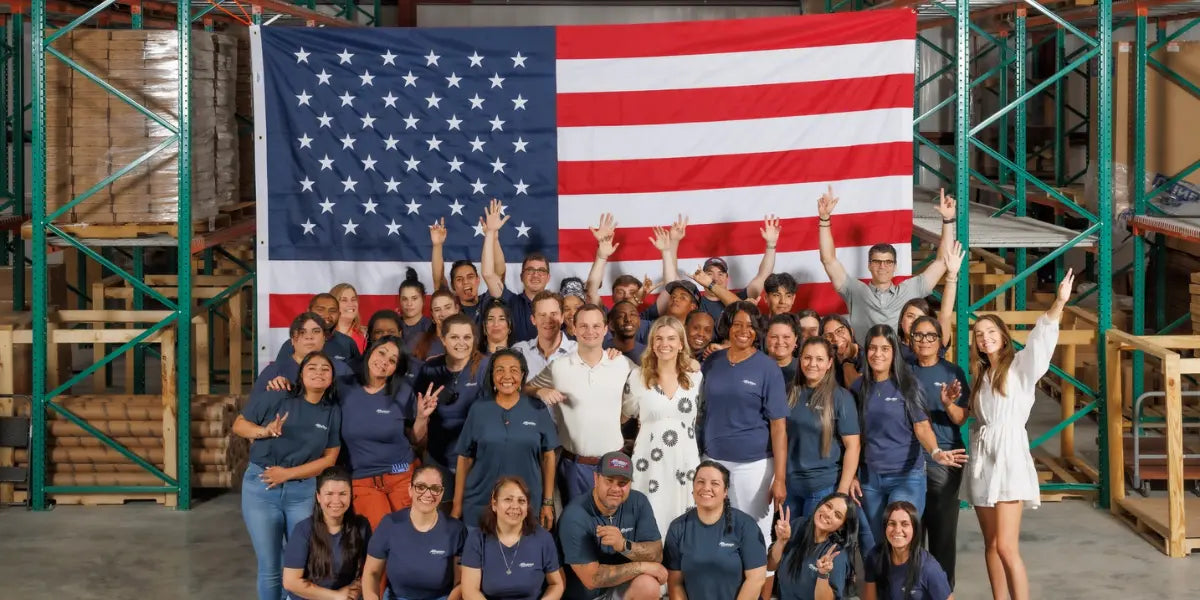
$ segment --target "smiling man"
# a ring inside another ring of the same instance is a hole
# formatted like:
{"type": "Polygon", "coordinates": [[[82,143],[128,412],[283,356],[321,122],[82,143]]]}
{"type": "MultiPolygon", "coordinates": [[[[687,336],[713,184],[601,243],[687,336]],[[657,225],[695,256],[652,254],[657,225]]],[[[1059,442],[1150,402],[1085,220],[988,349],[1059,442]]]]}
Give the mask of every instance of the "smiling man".
{"type": "Polygon", "coordinates": [[[649,322],[642,319],[632,301],[623,300],[616,303],[608,316],[608,328],[611,333],[611,339],[606,347],[615,348],[635,363],[640,364],[641,358],[646,349],[646,345],[638,341],[639,333],[643,337],[649,329],[649,322]]]}
{"type": "MultiPolygon", "coordinates": [[[[919,275],[898,284],[894,283],[897,251],[893,245],[885,243],[873,245],[868,252],[868,269],[872,277],[869,284],[849,276],[836,254],[836,247],[832,232],[831,215],[838,202],[831,185],[818,201],[820,260],[832,284],[849,308],[850,321],[859,344],[864,345],[866,333],[874,324],[886,324],[894,326],[905,303],[911,299],[924,297],[930,294],[946,271],[945,261],[935,260],[919,275]]],[[[943,223],[938,256],[948,255],[955,238],[956,203],[953,197],[945,195],[943,189],[940,193],[938,208],[943,223]]],[[[855,215],[862,220],[865,215],[855,215]]]]}
{"type": "Polygon", "coordinates": [[[622,395],[626,380],[635,365],[625,356],[608,357],[603,347],[606,329],[603,308],[594,304],[585,304],[576,311],[574,316],[577,347],[575,351],[551,363],[525,386],[525,393],[536,396],[549,406],[554,416],[563,450],[559,464],[560,482],[564,504],[591,492],[601,455],[622,449],[624,438],[620,427],[622,395]]]}
{"type": "Polygon", "coordinates": [[[513,349],[521,353],[528,362],[530,379],[554,361],[569,355],[576,350],[577,342],[568,338],[562,328],[562,321],[563,304],[562,297],[555,293],[544,290],[535,296],[531,304],[532,314],[530,321],[536,332],[536,337],[513,345],[513,349]]]}

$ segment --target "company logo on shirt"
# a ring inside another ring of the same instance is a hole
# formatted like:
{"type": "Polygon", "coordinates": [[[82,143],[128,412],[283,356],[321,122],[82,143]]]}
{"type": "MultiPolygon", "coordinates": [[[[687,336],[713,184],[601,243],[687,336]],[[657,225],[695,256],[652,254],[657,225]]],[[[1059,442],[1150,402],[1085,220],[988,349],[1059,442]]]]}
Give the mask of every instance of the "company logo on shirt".
{"type": "Polygon", "coordinates": [[[465,387],[475,387],[478,385],[477,382],[469,382],[465,384],[465,387]]]}
{"type": "Polygon", "coordinates": [[[446,550],[432,549],[429,552],[430,555],[441,556],[446,554],[446,550]]]}
{"type": "Polygon", "coordinates": [[[724,548],[729,548],[736,547],[736,544],[731,542],[720,541],[719,543],[719,547],[724,548]]]}
{"type": "Polygon", "coordinates": [[[753,386],[759,385],[755,382],[750,380],[744,379],[743,378],[742,383],[753,386]]]}
{"type": "Polygon", "coordinates": [[[620,532],[623,534],[634,531],[632,527],[623,527],[625,528],[620,528],[620,532]]]}
{"type": "Polygon", "coordinates": [[[531,568],[535,566],[535,564],[530,562],[523,562],[518,564],[519,567],[524,568],[531,568]]]}
{"type": "Polygon", "coordinates": [[[390,414],[391,410],[380,409],[376,409],[375,413],[380,414],[382,414],[387,415],[385,414],[390,414]]]}
{"type": "Polygon", "coordinates": [[[314,427],[324,430],[328,430],[328,427],[322,424],[318,423],[314,425],[316,426],[314,427]]]}
{"type": "Polygon", "coordinates": [[[533,421],[525,421],[524,420],[523,425],[528,426],[537,426],[537,423],[533,421]]]}
{"type": "Polygon", "coordinates": [[[901,400],[901,398],[899,397],[885,397],[884,400],[886,402],[897,402],[901,400]]]}

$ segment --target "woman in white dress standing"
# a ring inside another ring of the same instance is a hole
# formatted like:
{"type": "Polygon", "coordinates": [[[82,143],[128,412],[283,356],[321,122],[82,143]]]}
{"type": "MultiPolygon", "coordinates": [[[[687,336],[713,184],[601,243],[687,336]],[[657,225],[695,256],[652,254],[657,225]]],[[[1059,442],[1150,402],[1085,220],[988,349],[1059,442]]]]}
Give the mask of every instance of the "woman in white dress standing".
{"type": "Polygon", "coordinates": [[[630,373],[625,389],[622,412],[623,420],[639,418],[640,426],[633,450],[634,472],[632,488],[644,494],[650,501],[660,533],[664,538],[672,521],[693,506],[692,485],[696,466],[700,461],[696,430],[701,375],[694,367],[683,324],[675,317],[663,316],[653,323],[647,336],[650,351],[644,353],[641,364],[630,373]]]}
{"type": "Polygon", "coordinates": [[[1029,588],[1025,567],[1019,553],[1018,543],[1023,504],[1036,508],[1040,505],[1039,481],[1029,447],[1026,424],[1036,396],[1035,385],[1048,370],[1057,343],[1061,314],[1071,294],[1074,277],[1070,269],[1059,286],[1055,302],[1037,322],[1022,350],[1016,352],[1004,321],[993,315],[984,315],[972,328],[975,351],[972,378],[975,382],[969,409],[976,420],[972,428],[969,457],[961,497],[973,505],[985,540],[986,566],[994,599],[1028,600],[1029,588]]]}

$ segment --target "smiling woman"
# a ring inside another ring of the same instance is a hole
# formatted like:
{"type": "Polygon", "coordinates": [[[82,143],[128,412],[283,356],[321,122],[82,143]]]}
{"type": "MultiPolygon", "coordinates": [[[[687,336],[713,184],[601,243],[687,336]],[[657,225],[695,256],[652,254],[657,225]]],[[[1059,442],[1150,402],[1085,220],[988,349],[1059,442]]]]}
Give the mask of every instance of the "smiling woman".
{"type": "Polygon", "coordinates": [[[328,597],[330,591],[356,598],[361,591],[361,576],[371,531],[366,519],[356,514],[351,502],[351,475],[342,467],[332,467],[319,474],[316,483],[316,500],[311,517],[297,524],[289,536],[284,553],[283,566],[283,584],[290,597],[300,600],[328,597]]]}
{"type": "Polygon", "coordinates": [[[493,488],[490,505],[483,514],[480,527],[469,532],[462,556],[462,600],[484,600],[488,598],[539,598],[543,600],[558,600],[562,596],[565,585],[558,558],[557,546],[551,534],[536,523],[530,504],[530,490],[520,478],[508,476],[499,479],[493,488]]]}

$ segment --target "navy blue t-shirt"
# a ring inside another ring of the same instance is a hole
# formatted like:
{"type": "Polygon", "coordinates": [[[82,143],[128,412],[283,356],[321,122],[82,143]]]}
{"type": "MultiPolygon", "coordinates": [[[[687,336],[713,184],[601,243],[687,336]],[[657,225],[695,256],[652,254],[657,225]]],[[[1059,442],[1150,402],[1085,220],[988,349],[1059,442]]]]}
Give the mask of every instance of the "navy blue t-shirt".
{"type": "Polygon", "coordinates": [[[559,445],[556,429],[549,412],[540,402],[521,395],[511,409],[504,409],[495,401],[476,402],[471,408],[458,440],[457,453],[474,460],[466,480],[463,496],[463,522],[473,527],[477,525],[484,508],[489,505],[494,483],[499,477],[508,475],[521,477],[531,491],[530,506],[540,508],[542,504],[543,481],[541,464],[543,453],[554,450],[559,445]]]}
{"type": "MultiPolygon", "coordinates": [[[[274,379],[281,376],[294,383],[299,377],[300,369],[299,365],[293,358],[291,352],[285,355],[281,352],[275,361],[266,366],[255,380],[251,391],[267,391],[267,384],[274,379]]],[[[339,381],[353,381],[354,371],[345,363],[336,359],[332,359],[335,378],[339,381]]]]}
{"type": "Polygon", "coordinates": [[[412,419],[413,404],[411,387],[401,375],[393,379],[395,394],[388,396],[383,389],[371,395],[359,383],[340,386],[340,404],[342,412],[341,436],[345,446],[353,478],[357,479],[379,475],[405,473],[410,469],[415,457],[413,449],[405,431],[406,421],[412,419]]]}
{"type": "MultiPolygon", "coordinates": [[[[369,542],[371,533],[368,521],[364,517],[358,516],[356,522],[344,524],[342,530],[330,536],[331,562],[333,576],[321,579],[312,579],[309,573],[305,572],[303,577],[317,586],[330,590],[336,590],[351,584],[358,578],[365,560],[365,550],[369,542]],[[353,568],[347,568],[343,573],[343,561],[341,543],[344,534],[349,527],[357,527],[364,543],[359,550],[364,553],[357,557],[353,568]]],[[[287,540],[283,557],[283,569],[306,569],[313,527],[313,518],[309,517],[297,523],[287,540]]],[[[300,600],[306,600],[292,592],[291,597],[300,600]]]]}
{"type": "Polygon", "coordinates": [[[870,398],[861,399],[862,379],[855,383],[855,393],[859,395],[863,413],[864,466],[876,474],[883,475],[906,473],[924,467],[924,452],[913,430],[913,424],[929,420],[924,411],[910,415],[903,397],[891,379],[875,383],[870,398]]]}
{"type": "Polygon", "coordinates": [[[406,351],[411,354],[422,337],[428,330],[434,327],[432,320],[428,317],[422,316],[416,323],[410,326],[405,324],[402,319],[400,325],[400,330],[401,339],[405,346],[406,351]]]}
{"type": "MultiPolygon", "coordinates": [[[[350,336],[338,331],[334,331],[332,337],[326,340],[322,351],[332,359],[351,365],[361,360],[361,353],[356,342],[350,336]]],[[[292,357],[295,352],[294,347],[290,339],[285,341],[277,355],[276,361],[292,357]]]]}
{"type": "Polygon", "coordinates": [[[487,297],[487,293],[483,292],[477,296],[475,304],[471,305],[459,304],[460,308],[460,312],[469,316],[473,320],[478,323],[480,318],[480,314],[485,304],[485,300],[487,297]]]}
{"type": "MultiPolygon", "coordinates": [[[[595,562],[601,565],[617,565],[631,562],[618,549],[600,545],[596,530],[601,525],[616,526],[627,540],[633,543],[647,542],[660,540],[660,535],[649,500],[640,492],[632,489],[627,499],[610,517],[602,515],[591,494],[583,495],[572,500],[564,509],[557,525],[564,565],[585,565],[595,562]]],[[[567,585],[564,597],[574,600],[596,598],[605,594],[606,589],[588,590],[575,574],[573,569],[567,568],[567,585]]]]}
{"type": "MultiPolygon", "coordinates": [[[[776,572],[780,590],[780,600],[814,600],[818,573],[816,563],[829,549],[832,543],[827,539],[804,557],[800,570],[794,573],[791,568],[793,553],[800,551],[795,548],[784,552],[776,572]]],[[[848,569],[848,556],[843,552],[833,557],[833,567],[829,574],[828,581],[836,600],[843,598],[848,569]]],[[[797,518],[793,523],[793,532],[799,532],[804,523],[797,518]]]]}
{"type": "Polygon", "coordinates": [[[790,384],[795,381],[799,366],[799,358],[793,357],[788,365],[780,367],[785,383],[786,384],[790,384]]]}
{"type": "Polygon", "coordinates": [[[932,428],[937,438],[938,446],[944,450],[961,449],[965,447],[961,435],[960,426],[954,424],[941,401],[941,386],[957,379],[960,383],[962,392],[955,404],[963,408],[967,406],[970,395],[970,389],[964,372],[960,367],[942,358],[933,365],[925,368],[916,364],[911,365],[914,374],[921,385],[932,428]]]}
{"type": "Polygon", "coordinates": [[[744,571],[760,568],[766,565],[766,545],[761,531],[753,518],[741,511],[730,508],[725,516],[710,526],[702,522],[696,510],[690,510],[677,518],[670,524],[664,544],[664,566],[669,570],[682,572],[686,594],[689,600],[725,600],[736,598],[744,580],[744,571]]]}
{"type": "Polygon", "coordinates": [[[922,556],[919,574],[914,579],[913,588],[907,596],[903,594],[907,565],[889,565],[887,574],[888,586],[887,595],[883,594],[878,583],[883,577],[881,559],[890,562],[890,556],[879,556],[881,544],[864,558],[864,578],[866,583],[877,583],[877,597],[881,600],[946,600],[952,593],[946,574],[936,559],[923,548],[915,549],[922,556]]]}
{"type": "Polygon", "coordinates": [[[448,595],[454,587],[454,569],[457,558],[461,556],[466,536],[466,527],[459,521],[440,513],[433,528],[426,532],[416,531],[409,519],[411,508],[405,508],[385,516],[377,528],[368,547],[368,555],[385,561],[388,587],[395,596],[409,600],[428,600],[448,595]]]}
{"type": "Polygon", "coordinates": [[[320,457],[326,449],[340,447],[341,412],[338,406],[324,401],[313,404],[302,397],[294,396],[289,392],[264,392],[252,392],[248,403],[241,413],[244,418],[254,424],[264,426],[273,421],[276,415],[287,415],[281,436],[260,439],[250,442],[249,461],[264,468],[274,466],[289,468],[310,462],[320,457]]]}
{"type": "Polygon", "coordinates": [[[516,546],[502,548],[497,536],[485,534],[481,529],[475,528],[469,530],[462,556],[462,567],[481,569],[481,591],[488,600],[536,600],[540,597],[547,575],[560,569],[557,546],[551,534],[538,526],[531,535],[523,535],[516,546]]]}
{"type": "MultiPolygon", "coordinates": [[[[911,365],[915,365],[917,358],[915,353],[909,344],[901,344],[900,348],[901,350],[901,355],[904,360],[911,365]]],[[[937,355],[939,359],[944,358],[947,350],[947,346],[940,346],[937,355]]]]}
{"type": "Polygon", "coordinates": [[[457,468],[457,443],[471,407],[476,402],[486,397],[484,382],[487,370],[488,359],[485,354],[473,369],[470,363],[462,370],[454,373],[447,368],[445,356],[434,357],[422,365],[414,384],[414,399],[416,393],[426,393],[431,383],[434,389],[446,386],[438,398],[438,405],[428,423],[429,431],[427,441],[430,456],[442,466],[452,470],[457,468]]]}
{"type": "MultiPolygon", "coordinates": [[[[621,353],[632,361],[637,365],[640,365],[642,357],[647,348],[646,344],[640,342],[635,339],[634,344],[631,350],[621,353]]],[[[605,338],[605,339],[602,345],[604,349],[607,349],[615,347],[612,343],[611,334],[605,338]]]]}
{"type": "Polygon", "coordinates": [[[514,340],[519,342],[535,338],[538,330],[532,321],[533,309],[532,300],[524,293],[516,293],[505,288],[500,298],[509,309],[512,317],[514,340]]]}
{"type": "MultiPolygon", "coordinates": [[[[788,459],[787,463],[789,488],[809,493],[836,485],[839,477],[839,465],[843,454],[842,436],[859,435],[859,421],[852,394],[843,388],[835,386],[833,397],[833,431],[828,456],[821,456],[822,430],[820,417],[808,404],[812,395],[812,389],[801,385],[795,406],[791,408],[787,420],[788,459]]],[[[851,465],[852,470],[858,465],[851,465]]]]}
{"type": "Polygon", "coordinates": [[[704,362],[701,395],[704,406],[702,448],[704,454],[718,460],[738,462],[754,462],[771,456],[769,421],[787,418],[786,387],[778,364],[764,353],[756,351],[751,356],[735,365],[730,365],[727,349],[715,352],[704,362]]]}

